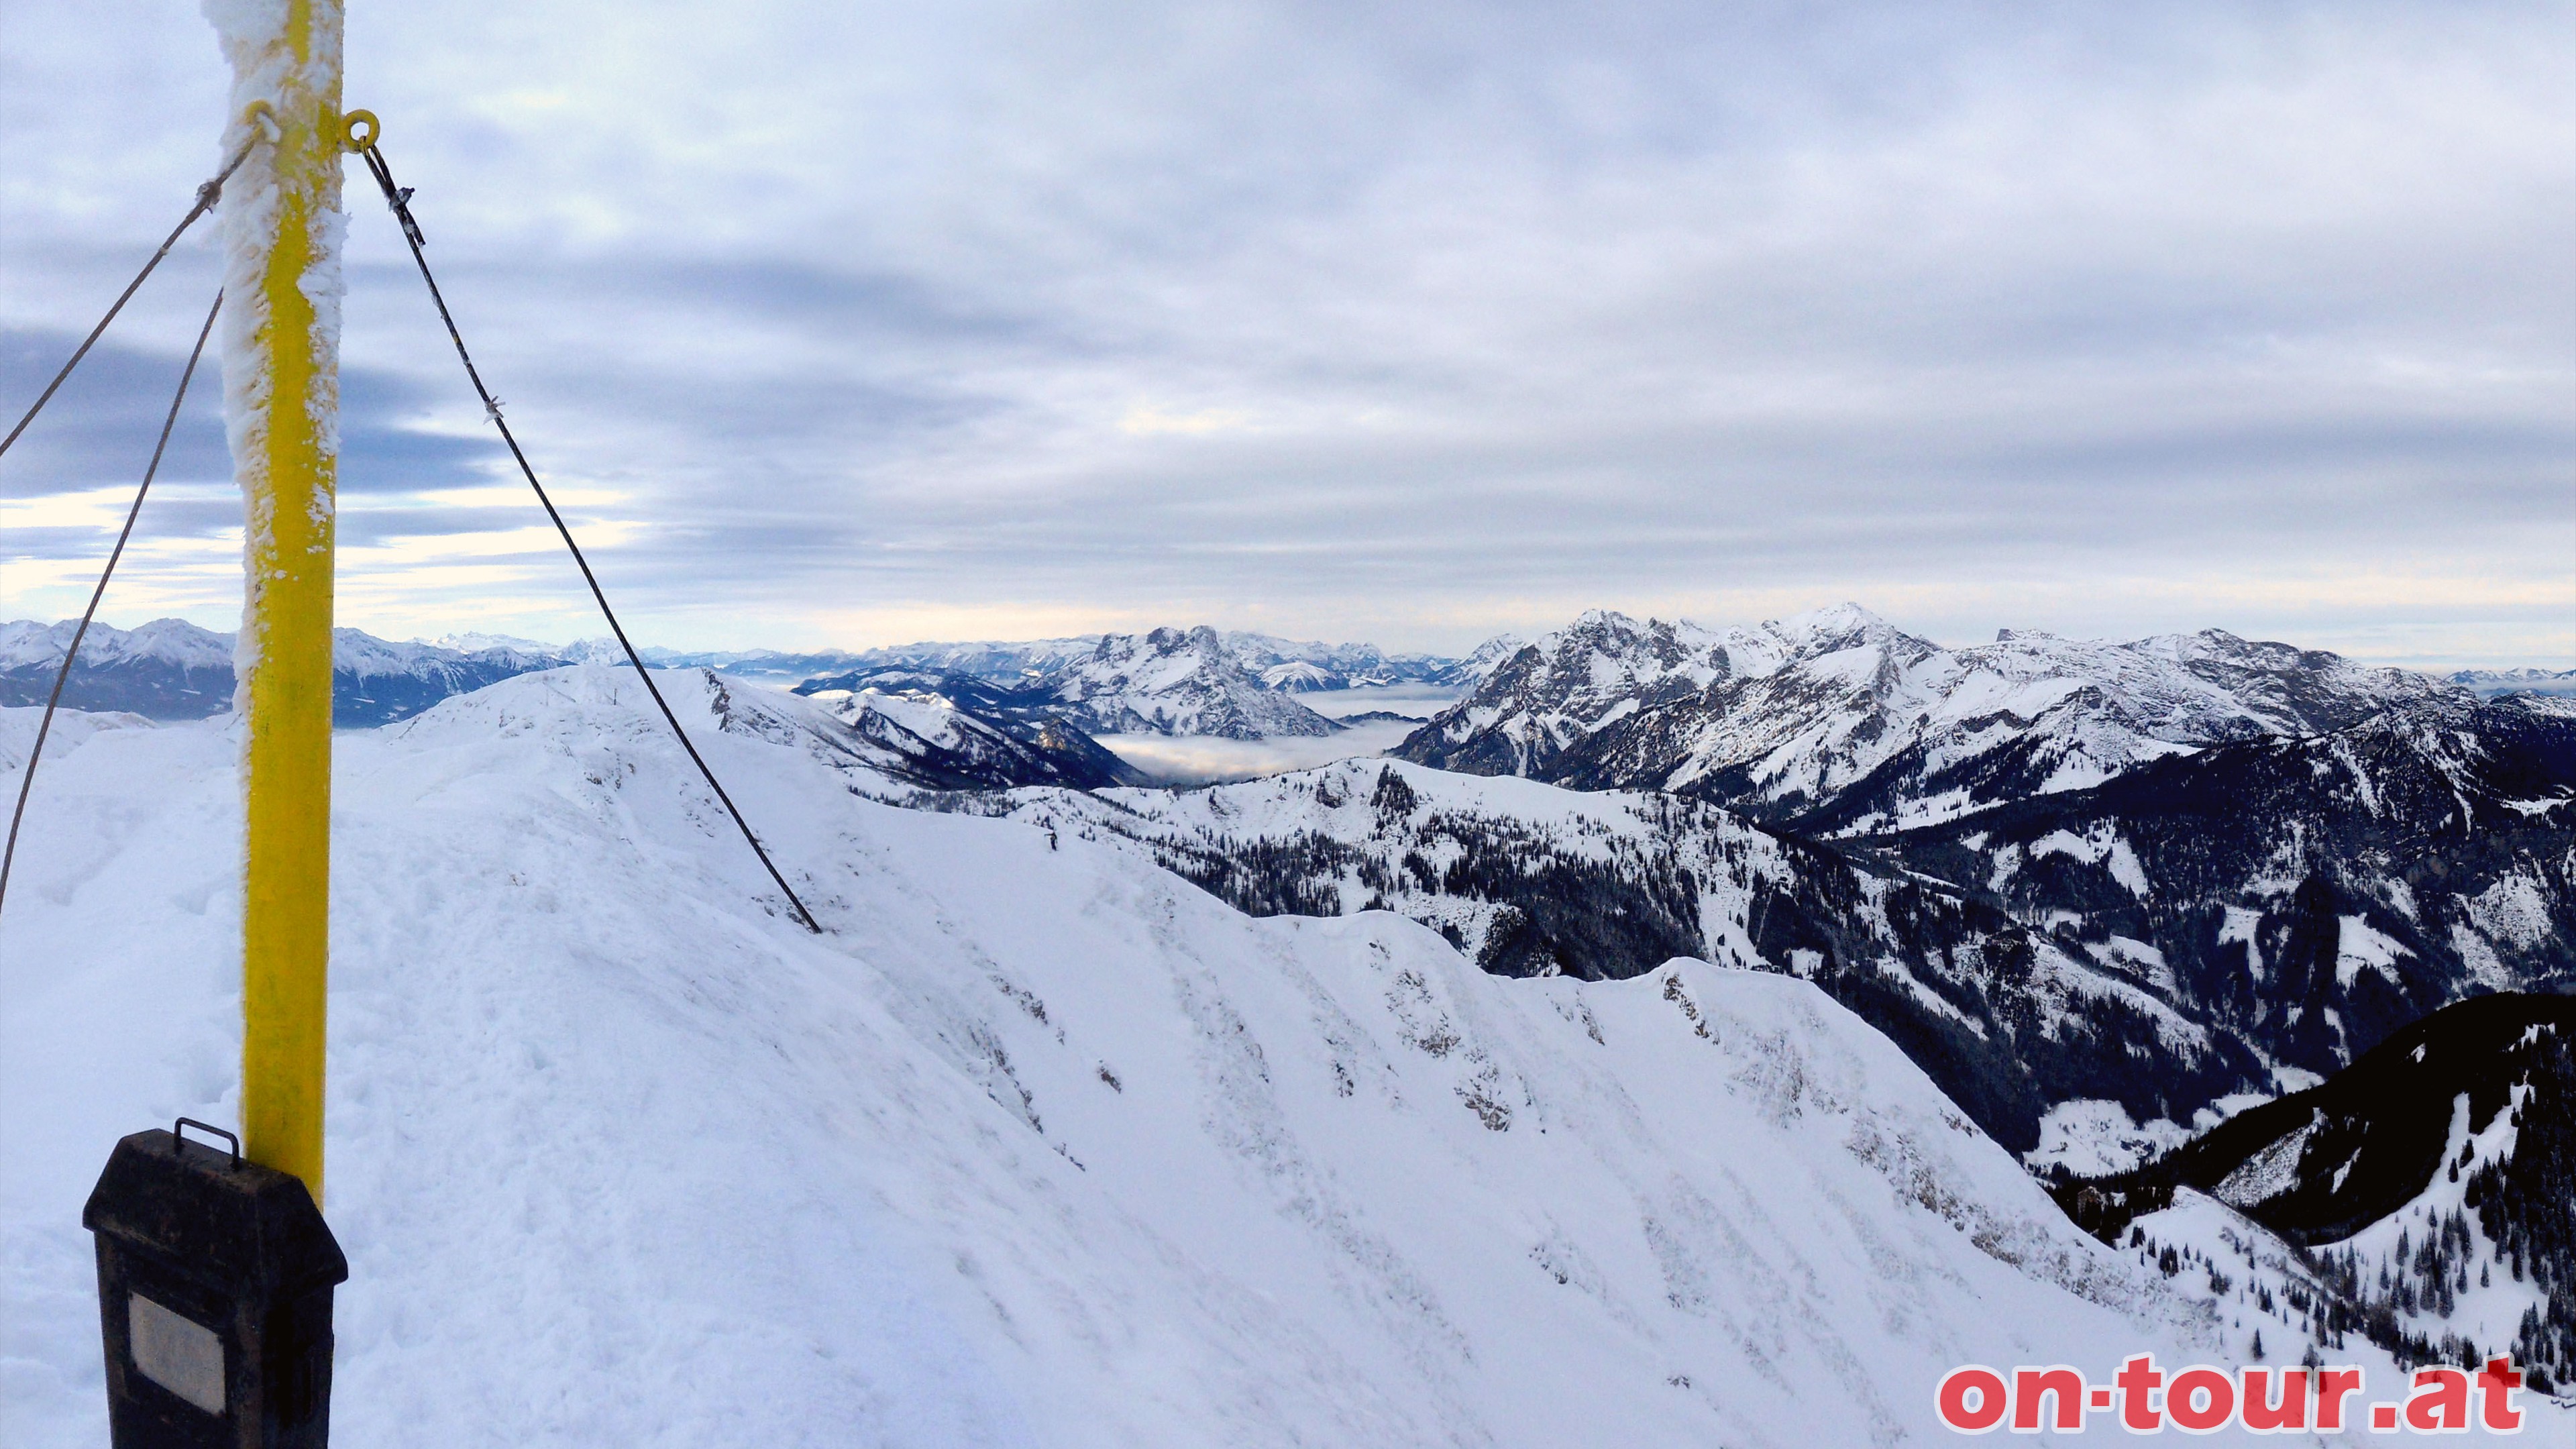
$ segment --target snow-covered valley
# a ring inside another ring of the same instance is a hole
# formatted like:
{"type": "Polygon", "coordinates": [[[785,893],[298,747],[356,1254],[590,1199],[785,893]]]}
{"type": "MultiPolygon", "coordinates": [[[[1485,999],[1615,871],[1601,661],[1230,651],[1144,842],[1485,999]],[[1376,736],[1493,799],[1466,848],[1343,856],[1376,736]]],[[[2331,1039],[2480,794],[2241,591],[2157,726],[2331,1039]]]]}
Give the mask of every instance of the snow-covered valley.
{"type": "MultiPolygon", "coordinates": [[[[329,1213],[354,1266],[340,1299],[336,1428],[346,1444],[1875,1444],[1932,1434],[1932,1385],[1950,1365],[2223,1355],[2215,1318],[2078,1230],[1891,1045],[1803,981],[1682,961],[1625,982],[1499,979],[1400,916],[1252,920],[1128,853],[1017,822],[894,809],[853,795],[854,769],[798,739],[773,695],[752,709],[686,674],[665,686],[830,932],[795,928],[628,678],[582,668],[511,679],[398,726],[342,735],[337,773],[329,1213]]],[[[64,731],[40,783],[0,949],[0,1412],[13,1446],[95,1443],[103,1410],[83,1195],[115,1137],[183,1114],[230,1120],[238,1013],[235,746],[222,721],[160,727],[104,718],[64,731]]],[[[6,758],[21,761],[33,711],[7,713],[6,758]]]]}

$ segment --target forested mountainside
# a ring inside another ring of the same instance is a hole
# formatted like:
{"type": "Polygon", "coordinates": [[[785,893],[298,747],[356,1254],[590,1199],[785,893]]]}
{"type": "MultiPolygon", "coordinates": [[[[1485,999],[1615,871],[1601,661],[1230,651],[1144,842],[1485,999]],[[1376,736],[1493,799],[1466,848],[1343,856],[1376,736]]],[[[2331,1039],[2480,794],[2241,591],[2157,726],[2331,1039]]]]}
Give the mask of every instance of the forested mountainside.
{"type": "Polygon", "coordinates": [[[2576,996],[2497,994],[2464,1000],[2399,1029],[2319,1085],[2249,1109],[2136,1170],[2094,1180],[2056,1173],[2050,1188],[2077,1219],[2109,1240],[2172,1253],[2149,1242],[2177,1192],[2203,1192],[2301,1251],[2298,1314],[2330,1335],[2357,1333],[2411,1361],[2479,1362],[2488,1354],[2510,1353],[2544,1392],[2576,1384],[2576,1097],[2576,996]]]}
{"type": "Polygon", "coordinates": [[[2007,630],[1992,644],[1949,651],[1903,632],[1856,605],[1722,631],[1595,611],[1498,664],[1476,689],[1405,742],[1401,757],[1465,773],[1522,775],[1580,788],[1662,789],[1689,793],[1804,830],[1859,833],[1949,819],[1992,804],[2095,784],[2143,762],[2222,741],[2338,730],[2393,706],[2443,697],[2468,699],[2468,691],[2410,671],[2363,667],[2333,655],[2211,631],[2112,644],[2007,630]]]}
{"type": "Polygon", "coordinates": [[[2222,1097],[2334,1070],[2399,1026],[2473,992],[2575,986],[2576,717],[2550,703],[2435,701],[2309,741],[2262,740],[2170,758],[2095,789],[2044,796],[1942,827],[1871,839],[1810,841],[1697,800],[1659,792],[1581,792],[1370,761],[1194,792],[1023,793],[963,805],[1135,842],[1164,864],[1253,913],[1336,914],[1383,906],[1441,928],[1490,971],[1628,976],[1682,953],[1812,978],[1896,1039],[2000,1141],[2027,1151],[2050,1107],[2076,1099],[2116,1101],[2137,1121],[2187,1122],[2222,1097]]]}
{"type": "Polygon", "coordinates": [[[2031,798],[1944,824],[1850,845],[1900,868],[1946,881],[2057,938],[2098,965],[2240,1035],[2274,1061],[2328,1073],[2398,1028],[2474,991],[2576,988],[2576,705],[2542,698],[2469,703],[2442,699],[2390,711],[2351,728],[2309,738],[2252,740],[2151,762],[2098,787],[2031,798]]]}

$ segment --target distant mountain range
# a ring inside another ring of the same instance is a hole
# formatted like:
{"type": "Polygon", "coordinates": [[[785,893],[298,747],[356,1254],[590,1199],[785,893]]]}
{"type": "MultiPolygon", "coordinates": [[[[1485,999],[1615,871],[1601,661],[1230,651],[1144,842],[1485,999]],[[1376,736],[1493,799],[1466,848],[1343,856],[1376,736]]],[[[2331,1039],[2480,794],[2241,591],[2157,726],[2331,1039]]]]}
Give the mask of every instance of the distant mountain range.
{"type": "MultiPolygon", "coordinates": [[[[1042,668],[1034,649],[1016,657],[1027,662],[1018,674],[1004,674],[983,655],[947,661],[985,664],[986,673],[902,663],[870,666],[805,682],[794,692],[810,695],[866,690],[941,701],[999,719],[1052,719],[1094,734],[1156,733],[1248,739],[1330,735],[1342,727],[1296,701],[1298,674],[1274,688],[1213,630],[1203,626],[1192,630],[1158,629],[1144,635],[1102,635],[1087,652],[1056,654],[1050,646],[1042,668]]],[[[1270,666],[1269,673],[1321,670],[1308,660],[1270,666]]]]}
{"type": "MultiPolygon", "coordinates": [[[[807,677],[898,669],[930,675],[956,675],[1015,685],[1075,668],[1118,640],[1148,639],[1165,634],[1186,635],[1192,652],[1208,659],[1229,659],[1269,690],[1295,693],[1411,683],[1465,685],[1475,678],[1474,661],[1426,654],[1391,654],[1366,643],[1328,644],[1239,631],[1216,631],[1203,626],[1192,630],[1158,629],[1144,635],[1097,634],[1026,642],[923,643],[874,649],[847,656],[827,670],[813,670],[807,677]]],[[[719,658],[687,660],[728,668],[719,658]]],[[[1133,646],[1114,645],[1115,652],[1130,652],[1133,646]]]]}
{"type": "MultiPolygon", "coordinates": [[[[1520,641],[1496,640],[1467,661],[1422,654],[1388,654],[1372,645],[1303,642],[1202,628],[1010,643],[929,643],[857,652],[692,652],[643,647],[641,655],[656,668],[707,668],[764,684],[802,683],[802,692],[869,689],[951,699],[996,721],[1050,719],[1093,733],[1148,732],[1246,737],[1330,734],[1339,727],[1290,698],[1299,693],[1396,684],[1464,685],[1482,663],[1520,641]]],[[[581,663],[623,663],[623,651],[605,637],[559,646],[505,635],[461,634],[400,644],[344,628],[335,632],[335,721],[347,727],[381,724],[415,715],[441,699],[523,673],[581,663]]],[[[65,693],[73,708],[130,712],[165,720],[209,717],[231,709],[233,636],[165,618],[129,631],[93,625],[65,693]]],[[[22,621],[0,626],[0,704],[42,704],[75,626],[22,621]]]]}
{"type": "MultiPolygon", "coordinates": [[[[161,619],[129,631],[92,625],[64,693],[67,707],[93,711],[123,711],[161,720],[201,719],[232,710],[234,637],[171,619],[161,619]]],[[[350,629],[334,630],[334,720],[343,727],[371,726],[407,718],[443,700],[524,673],[577,661],[561,653],[533,653],[509,646],[466,651],[431,644],[390,642],[350,629]]],[[[0,626],[0,705],[42,705],[49,696],[75,624],[21,621],[0,626]]]]}
{"type": "Polygon", "coordinates": [[[1468,695],[1403,744],[1401,757],[1448,770],[1525,776],[1585,789],[1657,789],[1694,795],[1811,833],[1847,834],[1927,824],[2007,801],[2090,786],[2150,760],[2232,740],[2325,733],[2408,702],[2473,697],[2468,689],[2408,670],[2363,667],[2328,653],[2244,640],[2219,630],[2111,644],[2006,630],[1991,644],[1951,651],[1905,633],[1854,604],[1721,632],[1595,610],[1500,662],[1468,695]]]}
{"type": "Polygon", "coordinates": [[[2576,696],[2576,670],[2550,671],[2528,668],[2506,670],[2463,670],[2445,676],[2448,681],[2486,697],[2525,694],[2576,696]]]}
{"type": "Polygon", "coordinates": [[[1096,734],[1152,733],[1246,739],[1326,736],[1343,726],[1297,701],[1300,694],[1404,684],[1463,686],[1521,646],[1509,635],[1489,642],[1465,661],[1425,655],[1387,655],[1373,646],[1298,643],[1263,635],[1220,632],[1204,627],[1012,644],[924,645],[873,652],[882,657],[847,670],[806,680],[794,692],[810,695],[870,691],[936,701],[996,719],[1053,720],[1096,734]]]}
{"type": "MultiPolygon", "coordinates": [[[[1332,722],[1276,697],[1411,684],[1473,690],[1404,747],[1404,758],[1472,773],[1516,773],[1583,788],[1667,788],[1727,802],[1765,819],[1843,831],[1925,823],[2002,799],[2098,781],[2149,758],[2222,740],[2335,728],[2406,698],[2576,693],[2576,671],[2462,671],[2443,679],[2211,632],[2110,645],[2008,630],[1992,645],[1945,651],[1851,605],[1725,631],[1596,611],[1533,643],[1499,635],[1463,659],[1199,628],[1012,642],[924,643],[857,651],[640,651],[653,666],[710,668],[759,683],[932,695],[996,717],[1051,718],[1088,731],[1256,736],[1329,734],[1332,722]]],[[[337,630],[338,722],[355,727],[407,717],[448,696],[534,669],[623,660],[607,638],[559,644],[474,632],[403,643],[337,630]]],[[[232,636],[164,618],[131,631],[94,627],[66,696],[76,708],[125,710],[160,719],[204,717],[230,708],[232,636]]],[[[0,703],[41,703],[72,626],[24,621],[0,626],[0,703]]]]}

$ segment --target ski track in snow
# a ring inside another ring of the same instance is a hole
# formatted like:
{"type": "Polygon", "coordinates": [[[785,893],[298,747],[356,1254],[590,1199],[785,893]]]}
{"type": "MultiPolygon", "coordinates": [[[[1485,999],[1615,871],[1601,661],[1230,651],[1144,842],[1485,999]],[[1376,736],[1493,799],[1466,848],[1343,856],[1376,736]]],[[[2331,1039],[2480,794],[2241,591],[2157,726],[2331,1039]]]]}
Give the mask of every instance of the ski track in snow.
{"type": "MultiPolygon", "coordinates": [[[[831,935],[800,932],[628,677],[592,666],[521,677],[337,744],[328,1212],[353,1266],[338,1299],[337,1442],[374,1445],[1820,1445],[1925,1442],[1938,1375],[1957,1363],[2075,1362],[2103,1375],[2140,1349],[2184,1363],[2210,1352],[2208,1314],[2080,1232],[1889,1043],[1802,981],[1681,961],[1625,983],[1495,979],[1401,917],[1251,920],[1131,854],[1013,822],[880,806],[812,752],[716,723],[704,675],[666,674],[675,705],[831,935]]],[[[13,1449],[99,1443],[104,1415],[90,1246],[78,1209],[115,1138],[184,1115],[233,1121],[239,1027],[236,742],[223,723],[65,731],[37,789],[0,949],[0,1416],[13,1449]]]]}

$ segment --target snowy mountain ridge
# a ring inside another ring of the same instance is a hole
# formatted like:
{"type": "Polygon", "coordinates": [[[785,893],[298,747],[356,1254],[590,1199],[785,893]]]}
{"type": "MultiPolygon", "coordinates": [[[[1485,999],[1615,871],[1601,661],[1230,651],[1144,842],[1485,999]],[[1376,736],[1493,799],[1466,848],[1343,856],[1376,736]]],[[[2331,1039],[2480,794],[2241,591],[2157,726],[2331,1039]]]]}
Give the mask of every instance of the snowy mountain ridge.
{"type": "Polygon", "coordinates": [[[2148,760],[2235,738],[2324,733],[2390,707],[2462,691],[2411,671],[2362,667],[2330,654],[2241,639],[2218,630],[2115,644],[2005,629],[1992,644],[1950,651],[1905,633],[1854,604],[1721,631],[1594,610],[1514,656],[1403,746],[1404,758],[1469,773],[1520,774],[1585,788],[1676,789],[1729,803],[1760,817],[1847,833],[1931,823],[2016,797],[2089,787],[2148,760]]]}
{"type": "MultiPolygon", "coordinates": [[[[1933,1434],[1933,1385],[1953,1364],[2225,1357],[2233,1330],[2152,1272],[2085,1236],[1892,1045],[1802,981],[1676,960],[1627,982],[1498,978],[1399,916],[1253,920],[1124,851],[1015,822],[895,809],[851,794],[849,768],[815,745],[827,711],[674,672],[665,691],[829,931],[811,938],[792,924],[627,671],[584,667],[516,678],[340,743],[336,781],[330,1217],[354,1270],[339,1300],[334,1427],[348,1443],[889,1444],[1559,1445],[1582,1442],[1874,1445],[1933,1434]]],[[[177,1113],[230,1122],[238,924],[236,747],[216,722],[83,731],[49,769],[10,903],[0,996],[0,1312],[11,1326],[0,1411],[28,1449],[96,1442],[101,1409],[93,1271],[77,1208],[108,1142],[177,1113]]]]}
{"type": "MultiPolygon", "coordinates": [[[[178,619],[160,619],[128,631],[93,623],[65,689],[65,704],[90,710],[123,710],[162,720],[206,718],[232,710],[234,635],[207,630],[178,619]]],[[[572,663],[559,653],[531,652],[515,641],[468,651],[417,641],[401,644],[342,627],[334,630],[334,722],[343,726],[378,724],[417,713],[438,701],[512,676],[572,663]]],[[[0,624],[0,704],[41,704],[48,696],[78,622],[0,624]]]]}

